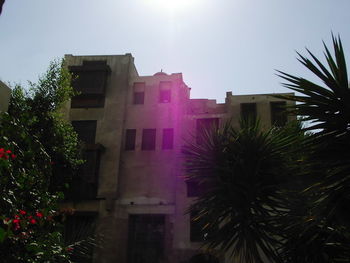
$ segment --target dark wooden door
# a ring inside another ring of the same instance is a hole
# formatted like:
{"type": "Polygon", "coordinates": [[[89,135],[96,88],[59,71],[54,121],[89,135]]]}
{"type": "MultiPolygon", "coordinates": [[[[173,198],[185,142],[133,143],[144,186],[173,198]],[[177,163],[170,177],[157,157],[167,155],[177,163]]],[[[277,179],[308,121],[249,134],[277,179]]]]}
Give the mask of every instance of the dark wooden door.
{"type": "Polygon", "coordinates": [[[141,214],[143,215],[130,215],[129,218],[128,250],[128,263],[160,263],[164,256],[164,246],[165,224],[165,215],[141,214]]]}

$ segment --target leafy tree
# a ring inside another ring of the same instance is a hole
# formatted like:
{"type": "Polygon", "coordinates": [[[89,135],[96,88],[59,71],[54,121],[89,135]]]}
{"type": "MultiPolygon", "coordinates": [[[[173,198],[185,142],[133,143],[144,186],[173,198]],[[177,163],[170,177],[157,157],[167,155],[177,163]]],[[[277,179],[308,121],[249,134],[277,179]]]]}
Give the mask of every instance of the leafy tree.
{"type": "Polygon", "coordinates": [[[37,84],[30,83],[31,88],[28,93],[21,86],[16,86],[13,90],[8,113],[1,114],[0,127],[0,187],[1,191],[0,204],[0,258],[5,262],[69,262],[69,252],[64,245],[62,237],[62,225],[54,219],[58,212],[58,202],[62,200],[64,196],[62,192],[74,170],[81,162],[79,155],[79,145],[76,134],[70,125],[62,117],[59,113],[59,109],[63,104],[73,93],[70,83],[70,75],[59,60],[51,63],[47,72],[39,80],[37,84]]]}

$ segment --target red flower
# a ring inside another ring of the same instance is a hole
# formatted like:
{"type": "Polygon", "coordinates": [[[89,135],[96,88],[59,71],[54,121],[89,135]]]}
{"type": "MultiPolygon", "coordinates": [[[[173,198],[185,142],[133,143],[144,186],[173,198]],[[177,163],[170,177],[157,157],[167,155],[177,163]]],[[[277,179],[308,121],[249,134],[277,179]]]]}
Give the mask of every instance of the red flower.
{"type": "Polygon", "coordinates": [[[36,212],[36,216],[39,218],[42,218],[43,216],[44,215],[40,212],[36,212]]]}
{"type": "Polygon", "coordinates": [[[34,219],[30,219],[29,223],[30,222],[32,224],[36,224],[38,222],[34,219]]]}
{"type": "Polygon", "coordinates": [[[7,150],[6,153],[8,154],[12,153],[11,150],[7,150]]]}
{"type": "Polygon", "coordinates": [[[19,219],[20,218],[19,215],[15,215],[14,217],[15,219],[19,219]]]}
{"type": "Polygon", "coordinates": [[[25,215],[26,213],[27,212],[23,210],[19,210],[19,212],[21,215],[25,215]]]}
{"type": "Polygon", "coordinates": [[[12,159],[16,159],[14,158],[18,157],[14,154],[11,155],[12,159]]]}
{"type": "Polygon", "coordinates": [[[20,219],[14,219],[13,222],[15,224],[19,224],[20,223],[20,219]]]}

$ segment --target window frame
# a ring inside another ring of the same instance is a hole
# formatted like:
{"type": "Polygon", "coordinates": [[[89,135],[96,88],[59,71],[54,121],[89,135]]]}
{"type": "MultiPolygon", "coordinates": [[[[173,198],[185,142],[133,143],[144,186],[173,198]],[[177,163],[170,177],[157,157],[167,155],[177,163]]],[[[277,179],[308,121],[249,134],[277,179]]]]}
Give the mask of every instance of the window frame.
{"type": "Polygon", "coordinates": [[[271,124],[272,126],[281,127],[285,126],[288,121],[288,118],[287,113],[285,110],[286,105],[287,107],[287,102],[285,101],[270,101],[270,110],[271,124]]]}
{"type": "Polygon", "coordinates": [[[156,148],[156,129],[143,129],[142,134],[142,141],[141,150],[144,151],[154,151],[156,148]]]}
{"type": "Polygon", "coordinates": [[[125,133],[125,137],[124,150],[127,151],[134,151],[136,147],[136,138],[137,130],[135,129],[126,129],[125,133]]]}
{"type": "Polygon", "coordinates": [[[241,103],[240,106],[240,116],[241,120],[249,121],[254,121],[256,120],[258,116],[257,107],[257,103],[253,102],[248,102],[250,103],[241,103]],[[248,108],[251,106],[253,106],[253,114],[250,114],[251,109],[248,108]]]}
{"type": "Polygon", "coordinates": [[[170,150],[174,148],[174,129],[172,128],[164,128],[162,134],[162,149],[165,150],[170,150]],[[169,137],[170,135],[170,139],[169,137]]]}
{"type": "Polygon", "coordinates": [[[134,90],[133,95],[133,104],[136,105],[143,105],[144,103],[144,98],[145,92],[135,92],[134,90]]]}
{"type": "Polygon", "coordinates": [[[145,89],[146,83],[144,82],[134,82],[133,85],[133,94],[132,101],[133,105],[143,105],[145,101],[145,89]]]}
{"type": "Polygon", "coordinates": [[[95,144],[96,139],[97,125],[97,120],[72,120],[71,123],[75,132],[78,134],[78,138],[86,144],[95,144]],[[91,131],[91,134],[86,135],[86,134],[82,136],[82,135],[81,131],[86,130],[86,129],[91,131]],[[82,139],[84,138],[87,138],[87,137],[91,138],[86,141],[82,139]],[[84,128],[83,126],[85,125],[83,124],[88,125],[84,128]]]}

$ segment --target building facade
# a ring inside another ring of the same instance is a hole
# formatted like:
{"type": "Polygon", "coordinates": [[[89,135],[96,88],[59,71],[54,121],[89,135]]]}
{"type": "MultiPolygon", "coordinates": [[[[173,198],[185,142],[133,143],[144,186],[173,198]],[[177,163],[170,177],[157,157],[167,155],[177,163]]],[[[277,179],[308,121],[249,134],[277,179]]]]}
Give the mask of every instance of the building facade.
{"type": "MultiPolygon", "coordinates": [[[[79,225],[90,225],[93,229],[85,232],[94,232],[101,240],[102,244],[90,251],[93,256],[92,262],[103,263],[146,263],[150,262],[185,263],[200,252],[202,236],[186,211],[200,191],[195,182],[186,182],[181,151],[186,142],[200,139],[197,135],[203,127],[220,124],[229,119],[238,127],[240,117],[259,117],[263,126],[267,128],[273,124],[282,125],[290,119],[280,111],[280,106],[290,103],[276,98],[269,94],[233,96],[231,92],[226,93],[225,103],[217,103],[212,99],[190,99],[190,89],[185,83],[181,73],[169,74],[160,71],[152,76],[139,76],[131,54],[104,56],[80,56],[66,55],[65,60],[70,71],[78,77],[73,80],[73,87],[81,93],[72,99],[63,110],[84,143],[84,156],[87,161],[72,182],[72,190],[64,207],[74,209],[75,213],[70,219],[68,229],[72,232],[76,231],[79,225]]],[[[219,257],[220,263],[225,260],[219,257]]]]}
{"type": "Polygon", "coordinates": [[[0,82],[0,112],[6,112],[8,108],[11,95],[11,89],[5,84],[1,81],[0,82]]]}

